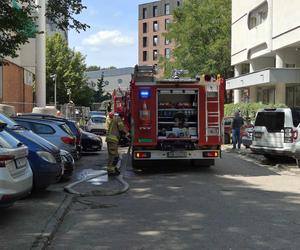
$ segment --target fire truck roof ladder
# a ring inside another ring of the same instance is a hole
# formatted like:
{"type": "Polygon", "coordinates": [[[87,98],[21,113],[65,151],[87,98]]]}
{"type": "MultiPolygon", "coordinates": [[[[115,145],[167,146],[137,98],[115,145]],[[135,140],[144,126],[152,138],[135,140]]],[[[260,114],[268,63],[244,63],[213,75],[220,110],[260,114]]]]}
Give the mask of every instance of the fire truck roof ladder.
{"type": "Polygon", "coordinates": [[[220,119],[220,91],[219,93],[220,88],[219,84],[216,82],[210,82],[206,84],[205,104],[206,116],[206,141],[208,141],[208,137],[213,136],[220,136],[221,134],[220,119]],[[215,104],[217,104],[217,111],[209,111],[209,106],[215,104]]]}
{"type": "Polygon", "coordinates": [[[145,81],[149,82],[149,81],[153,82],[155,80],[154,77],[155,73],[156,75],[156,71],[155,66],[141,65],[143,66],[136,65],[134,69],[134,79],[137,81],[145,81]]]}

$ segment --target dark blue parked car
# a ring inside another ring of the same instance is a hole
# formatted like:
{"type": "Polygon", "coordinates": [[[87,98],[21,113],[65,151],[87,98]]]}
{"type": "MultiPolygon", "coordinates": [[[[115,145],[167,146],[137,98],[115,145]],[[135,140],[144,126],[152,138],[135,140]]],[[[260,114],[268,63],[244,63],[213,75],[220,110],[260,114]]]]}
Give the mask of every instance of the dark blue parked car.
{"type": "Polygon", "coordinates": [[[43,189],[47,188],[51,184],[56,183],[61,177],[62,173],[62,169],[60,151],[57,147],[33,132],[19,125],[14,121],[2,114],[0,114],[0,122],[7,124],[5,130],[15,137],[17,139],[28,147],[29,151],[28,159],[33,173],[33,187],[36,189],[43,189]]]}

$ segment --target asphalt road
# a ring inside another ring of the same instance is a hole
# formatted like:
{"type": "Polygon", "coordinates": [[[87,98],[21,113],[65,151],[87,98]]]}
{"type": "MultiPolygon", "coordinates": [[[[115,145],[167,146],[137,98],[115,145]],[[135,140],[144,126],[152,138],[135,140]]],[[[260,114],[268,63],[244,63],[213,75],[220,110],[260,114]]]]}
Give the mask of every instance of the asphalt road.
{"type": "MultiPolygon", "coordinates": [[[[130,189],[127,193],[117,196],[79,197],[66,216],[50,246],[49,249],[100,249],[133,250],[172,249],[176,250],[189,249],[300,249],[300,181],[299,174],[288,172],[277,173],[250,161],[245,161],[238,155],[234,153],[224,153],[222,160],[217,161],[216,166],[209,169],[204,169],[200,167],[189,167],[187,162],[159,162],[152,170],[145,173],[136,174],[132,170],[129,162],[127,169],[123,169],[124,176],[130,185],[130,189]]],[[[99,165],[100,158],[92,156],[85,161],[92,165],[99,165]]]]}

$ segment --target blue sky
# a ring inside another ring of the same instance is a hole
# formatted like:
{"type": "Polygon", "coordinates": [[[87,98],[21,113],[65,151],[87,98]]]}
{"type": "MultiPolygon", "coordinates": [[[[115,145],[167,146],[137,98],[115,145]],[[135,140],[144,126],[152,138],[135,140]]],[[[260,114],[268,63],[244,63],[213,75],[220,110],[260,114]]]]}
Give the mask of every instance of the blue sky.
{"type": "Polygon", "coordinates": [[[83,53],[86,57],[86,63],[88,66],[95,65],[102,67],[114,66],[119,67],[126,67],[135,65],[138,60],[138,5],[142,3],[152,2],[147,0],[83,0],[83,4],[88,8],[75,18],[90,25],[91,28],[78,34],[76,31],[69,31],[69,43],[70,47],[83,53]]]}

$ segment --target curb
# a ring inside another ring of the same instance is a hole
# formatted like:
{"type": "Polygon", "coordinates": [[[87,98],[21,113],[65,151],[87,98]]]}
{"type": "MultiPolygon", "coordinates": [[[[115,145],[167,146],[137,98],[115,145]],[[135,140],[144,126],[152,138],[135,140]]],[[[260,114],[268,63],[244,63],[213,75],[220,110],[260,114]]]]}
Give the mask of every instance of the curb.
{"type": "Polygon", "coordinates": [[[53,238],[60,224],[61,224],[71,205],[74,200],[75,195],[65,195],[64,199],[51,217],[46,224],[43,230],[40,235],[37,236],[30,249],[35,250],[46,250],[50,242],[53,238]]]}

